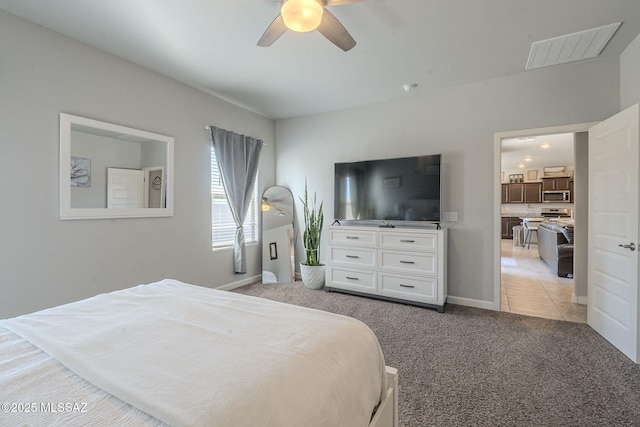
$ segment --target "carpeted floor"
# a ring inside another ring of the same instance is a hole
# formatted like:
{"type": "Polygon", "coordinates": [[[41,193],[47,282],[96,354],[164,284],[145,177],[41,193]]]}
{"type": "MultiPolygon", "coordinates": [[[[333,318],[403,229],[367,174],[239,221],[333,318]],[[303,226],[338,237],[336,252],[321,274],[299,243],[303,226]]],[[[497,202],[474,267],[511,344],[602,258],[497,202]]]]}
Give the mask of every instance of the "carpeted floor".
{"type": "Polygon", "coordinates": [[[300,281],[290,284],[252,284],[233,291],[323,310],[357,318],[369,326],[377,336],[385,354],[386,364],[399,369],[399,426],[640,426],[640,366],[633,363],[586,325],[528,317],[507,313],[450,305],[440,314],[433,310],[349,295],[304,289],[300,281]]]}

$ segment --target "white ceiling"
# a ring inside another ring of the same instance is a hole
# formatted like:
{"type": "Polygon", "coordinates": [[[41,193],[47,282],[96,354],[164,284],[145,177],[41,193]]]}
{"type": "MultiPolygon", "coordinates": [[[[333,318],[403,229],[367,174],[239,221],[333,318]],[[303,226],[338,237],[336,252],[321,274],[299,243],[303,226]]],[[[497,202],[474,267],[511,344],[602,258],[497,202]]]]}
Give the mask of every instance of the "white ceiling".
{"type": "Polygon", "coordinates": [[[618,22],[623,24],[602,52],[603,56],[617,56],[640,32],[640,0],[372,0],[331,7],[331,11],[347,28],[358,43],[350,52],[342,52],[316,31],[304,34],[286,33],[269,48],[257,47],[256,42],[278,13],[278,0],[0,0],[0,9],[7,11],[271,118],[278,119],[314,114],[438,91],[443,88],[524,72],[532,42],[618,22]],[[404,93],[401,85],[414,82],[420,85],[412,93],[404,93]]]}
{"type": "Polygon", "coordinates": [[[533,169],[541,169],[545,167],[562,166],[571,166],[575,165],[574,156],[574,137],[573,133],[567,133],[563,134],[549,135],[526,138],[521,138],[503,139],[501,145],[501,170],[520,169],[526,170],[533,169]]]}

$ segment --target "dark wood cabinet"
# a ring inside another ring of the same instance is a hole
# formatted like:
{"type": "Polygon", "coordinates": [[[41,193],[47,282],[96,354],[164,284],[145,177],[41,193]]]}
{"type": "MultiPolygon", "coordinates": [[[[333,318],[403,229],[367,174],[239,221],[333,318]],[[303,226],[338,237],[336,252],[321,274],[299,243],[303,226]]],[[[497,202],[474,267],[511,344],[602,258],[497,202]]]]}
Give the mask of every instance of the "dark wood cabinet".
{"type": "Polygon", "coordinates": [[[531,183],[524,183],[524,203],[541,203],[542,200],[541,195],[541,190],[542,184],[537,182],[531,183]]]}
{"type": "Polygon", "coordinates": [[[541,188],[542,184],[538,182],[529,182],[527,183],[518,183],[502,184],[502,203],[541,203],[541,188]]]}
{"type": "Polygon", "coordinates": [[[570,196],[570,202],[573,203],[574,203],[574,182],[572,179],[569,184],[570,196]]]}
{"type": "Polygon", "coordinates": [[[542,178],[542,191],[566,190],[570,189],[570,177],[555,177],[553,178],[542,178]]]}
{"type": "Polygon", "coordinates": [[[510,222],[510,218],[508,217],[502,217],[501,220],[502,225],[501,226],[501,238],[503,239],[507,239],[509,238],[509,234],[512,233],[512,229],[509,226],[510,222]]]}
{"type": "Polygon", "coordinates": [[[524,183],[513,183],[509,184],[508,191],[508,203],[524,203],[524,183]]]}
{"type": "Polygon", "coordinates": [[[503,239],[513,239],[513,227],[521,224],[522,220],[518,217],[502,217],[501,237],[503,239]]]}

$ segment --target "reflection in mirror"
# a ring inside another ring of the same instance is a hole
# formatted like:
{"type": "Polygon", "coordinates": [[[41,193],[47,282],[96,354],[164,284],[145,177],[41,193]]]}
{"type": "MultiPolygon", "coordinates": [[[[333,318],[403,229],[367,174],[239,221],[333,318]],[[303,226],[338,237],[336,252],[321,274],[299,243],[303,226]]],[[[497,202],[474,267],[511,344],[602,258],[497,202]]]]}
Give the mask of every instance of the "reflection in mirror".
{"type": "Polygon", "coordinates": [[[172,216],[173,212],[173,138],[149,132],[62,113],[60,117],[60,219],[69,219],[172,216]]]}
{"type": "Polygon", "coordinates": [[[266,189],[263,194],[261,206],[262,216],[262,283],[289,283],[294,281],[294,201],[291,191],[281,186],[273,186],[266,189]]]}

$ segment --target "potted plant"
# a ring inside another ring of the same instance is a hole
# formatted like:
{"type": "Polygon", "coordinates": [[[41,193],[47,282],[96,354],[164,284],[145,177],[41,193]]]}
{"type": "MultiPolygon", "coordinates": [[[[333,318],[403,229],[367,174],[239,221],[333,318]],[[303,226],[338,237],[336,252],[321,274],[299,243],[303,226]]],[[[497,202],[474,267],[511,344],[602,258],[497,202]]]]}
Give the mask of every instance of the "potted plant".
{"type": "Polygon", "coordinates": [[[309,197],[306,178],[305,183],[304,199],[300,198],[303,206],[304,226],[303,241],[303,245],[305,249],[305,261],[300,263],[300,267],[303,284],[307,289],[320,289],[324,287],[325,279],[325,266],[320,263],[320,242],[323,225],[323,202],[318,207],[315,192],[311,201],[309,197]]]}

